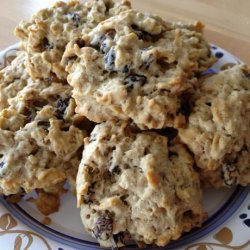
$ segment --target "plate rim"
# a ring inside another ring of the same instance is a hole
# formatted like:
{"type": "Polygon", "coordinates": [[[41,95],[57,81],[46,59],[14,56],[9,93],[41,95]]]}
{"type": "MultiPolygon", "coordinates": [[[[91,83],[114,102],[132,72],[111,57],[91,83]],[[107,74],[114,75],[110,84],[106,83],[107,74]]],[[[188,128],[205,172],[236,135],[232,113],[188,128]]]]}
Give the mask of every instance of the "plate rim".
{"type": "MultiPolygon", "coordinates": [[[[186,234],[177,240],[172,242],[165,247],[157,249],[162,249],[171,250],[183,246],[187,243],[191,243],[209,234],[216,229],[234,215],[236,212],[244,202],[250,191],[250,187],[243,187],[237,186],[228,199],[214,214],[210,216],[208,220],[204,222],[204,224],[208,223],[209,224],[201,227],[201,228],[191,230],[188,234],[195,233],[188,238],[186,234]],[[233,206],[229,209],[230,213],[223,217],[223,216],[213,223],[211,222],[218,217],[227,205],[237,197],[237,192],[240,192],[239,200],[235,200],[240,202],[233,206]],[[212,223],[211,226],[209,223],[212,223]]],[[[20,215],[16,212],[15,207],[21,211],[22,209],[25,214],[26,212],[19,205],[15,205],[7,203],[3,196],[0,196],[0,201],[4,206],[9,211],[23,223],[35,231],[46,237],[71,247],[84,247],[84,249],[104,249],[97,243],[88,241],[77,238],[64,234],[44,225],[33,217],[27,214],[36,224],[29,223],[20,215]],[[58,238],[58,234],[65,238],[58,238]],[[40,227],[44,227],[46,229],[40,229],[40,227]],[[38,223],[39,228],[36,226],[38,223]],[[50,233],[46,232],[50,230],[50,233]]],[[[214,44],[210,43],[211,50],[219,50],[224,53],[228,56],[233,58],[238,64],[244,63],[240,59],[224,49],[214,44]]],[[[16,43],[0,51],[0,61],[6,53],[13,50],[18,51],[21,43],[16,43]]],[[[132,245],[132,246],[127,249],[139,249],[132,245]]],[[[155,248],[149,247],[144,250],[155,248]]]]}
{"type": "MultiPolygon", "coordinates": [[[[245,187],[237,186],[225,203],[213,214],[206,220],[201,228],[195,228],[189,232],[185,234],[177,240],[172,242],[165,247],[159,248],[157,249],[173,250],[179,247],[185,246],[186,244],[191,243],[200,239],[211,233],[215,230],[221,225],[232,217],[239,210],[241,206],[244,202],[250,191],[250,187],[245,187]]],[[[71,247],[84,247],[90,249],[104,249],[97,244],[99,243],[91,242],[70,236],[60,232],[45,225],[30,215],[22,208],[17,204],[12,204],[7,202],[3,196],[0,196],[0,201],[8,211],[9,211],[18,219],[27,226],[44,236],[61,243],[67,245],[71,247]]],[[[125,249],[139,249],[134,245],[130,245],[125,249]]],[[[150,247],[146,247],[145,250],[151,250],[155,248],[150,247]]]]}

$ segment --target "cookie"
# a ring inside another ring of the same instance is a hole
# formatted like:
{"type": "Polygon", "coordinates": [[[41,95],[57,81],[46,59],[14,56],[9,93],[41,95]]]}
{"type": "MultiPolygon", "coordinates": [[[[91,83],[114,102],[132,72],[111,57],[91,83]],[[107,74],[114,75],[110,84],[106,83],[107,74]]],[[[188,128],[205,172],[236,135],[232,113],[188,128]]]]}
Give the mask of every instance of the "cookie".
{"type": "Polygon", "coordinates": [[[59,184],[63,182],[67,179],[67,175],[71,175],[72,172],[77,170],[82,151],[83,139],[87,134],[72,125],[66,124],[61,120],[59,120],[51,114],[44,108],[38,114],[35,120],[24,125],[25,118],[12,109],[3,110],[0,114],[1,127],[0,130],[0,193],[7,195],[19,193],[24,191],[28,193],[36,189],[42,189],[46,191],[52,190],[59,184]],[[12,122],[18,121],[20,128],[12,128],[12,122]],[[5,118],[8,121],[4,122],[5,118]]]}
{"type": "Polygon", "coordinates": [[[75,101],[71,98],[72,92],[72,88],[67,83],[67,82],[52,78],[47,80],[48,81],[38,79],[34,80],[30,77],[25,66],[25,62],[27,61],[27,54],[24,52],[20,52],[14,61],[0,72],[0,111],[10,107],[26,118],[26,122],[32,121],[35,117],[38,111],[47,106],[53,109],[56,117],[65,121],[71,121],[75,115],[74,108],[75,110],[75,101]]]}
{"type": "Polygon", "coordinates": [[[12,63],[0,72],[0,170],[0,193],[7,195],[19,193],[24,191],[27,193],[37,189],[42,189],[49,191],[57,189],[57,186],[62,187],[61,183],[67,179],[71,182],[73,190],[75,181],[77,169],[81,158],[83,145],[83,140],[87,135],[85,129],[86,119],[75,114],[75,100],[71,98],[72,90],[70,86],[63,81],[56,81],[59,79],[51,79],[47,81],[38,79],[36,80],[31,79],[25,68],[26,53],[22,51],[12,63]]]}
{"type": "Polygon", "coordinates": [[[126,245],[125,238],[127,237],[136,241],[160,246],[164,246],[171,240],[176,240],[185,232],[196,226],[200,226],[204,218],[204,214],[201,203],[201,192],[198,174],[193,170],[193,158],[182,145],[177,144],[168,148],[168,138],[152,132],[133,133],[127,123],[121,122],[115,123],[110,121],[96,126],[90,137],[85,139],[85,147],[77,176],[77,199],[78,205],[81,209],[81,218],[86,230],[96,238],[103,247],[120,247],[126,245]]]}
{"type": "Polygon", "coordinates": [[[116,3],[111,0],[91,0],[86,3],[85,1],[70,1],[67,3],[61,1],[56,3],[53,7],[41,10],[34,15],[30,21],[22,21],[18,26],[15,31],[16,36],[22,41],[22,48],[28,52],[27,68],[30,75],[34,78],[41,78],[45,79],[51,77],[51,75],[58,77],[60,79],[66,79],[67,74],[60,62],[66,45],[69,41],[75,37],[79,37],[84,30],[88,30],[96,26],[100,22],[109,17],[126,9],[130,8],[130,3],[126,1],[120,3],[116,3]]]}
{"type": "Polygon", "coordinates": [[[250,81],[247,77],[247,68],[242,65],[237,65],[232,68],[206,78],[202,83],[200,90],[194,96],[194,105],[187,127],[179,130],[179,135],[182,141],[186,143],[195,156],[196,162],[201,169],[202,178],[215,187],[230,186],[238,184],[245,185],[250,185],[250,136],[249,132],[250,124],[250,81]]]}
{"type": "Polygon", "coordinates": [[[179,23],[164,22],[161,18],[132,10],[128,10],[102,22],[87,35],[71,41],[68,45],[63,57],[63,61],[69,74],[68,81],[74,89],[73,94],[77,104],[76,112],[85,116],[92,121],[99,123],[114,119],[126,120],[131,119],[142,129],[158,129],[169,126],[180,127],[185,123],[185,115],[182,108],[182,94],[192,90],[196,82],[194,78],[195,74],[204,71],[214,62],[214,58],[211,54],[209,45],[204,39],[202,33],[203,24],[186,25],[179,23]]]}
{"type": "Polygon", "coordinates": [[[0,72],[0,111],[9,106],[9,99],[10,99],[16,96],[16,95],[22,88],[26,86],[27,81],[25,81],[29,78],[28,73],[25,68],[25,63],[27,59],[27,56],[25,52],[22,52],[18,53],[16,58],[11,63],[11,64],[6,67],[2,70],[0,72]]]}

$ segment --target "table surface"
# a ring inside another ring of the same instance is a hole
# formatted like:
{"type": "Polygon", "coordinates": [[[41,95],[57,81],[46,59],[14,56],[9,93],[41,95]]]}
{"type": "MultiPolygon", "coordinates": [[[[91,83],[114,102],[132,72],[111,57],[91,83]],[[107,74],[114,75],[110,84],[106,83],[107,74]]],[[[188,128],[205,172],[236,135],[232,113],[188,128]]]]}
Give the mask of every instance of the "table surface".
{"type": "MultiPolygon", "coordinates": [[[[213,43],[229,51],[233,54],[237,56],[250,66],[250,0],[173,0],[130,0],[135,8],[162,16],[165,20],[178,20],[192,22],[199,20],[206,24],[205,34],[209,42],[213,43]]],[[[20,20],[29,18],[36,11],[45,7],[51,6],[56,0],[7,0],[9,1],[0,0],[0,50],[1,50],[18,41],[13,34],[13,30],[20,20]]]]}

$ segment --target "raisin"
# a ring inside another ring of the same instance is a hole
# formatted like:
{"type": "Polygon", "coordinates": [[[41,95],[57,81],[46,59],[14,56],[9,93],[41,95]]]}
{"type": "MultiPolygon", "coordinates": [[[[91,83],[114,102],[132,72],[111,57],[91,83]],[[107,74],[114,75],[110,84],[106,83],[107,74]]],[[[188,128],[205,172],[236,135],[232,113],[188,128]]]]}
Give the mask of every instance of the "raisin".
{"type": "Polygon", "coordinates": [[[194,217],[194,214],[192,210],[188,210],[183,213],[183,217],[192,218],[194,217]]]}
{"type": "Polygon", "coordinates": [[[137,25],[133,25],[131,26],[135,33],[138,37],[140,40],[150,41],[152,38],[152,37],[149,33],[145,31],[140,29],[137,25]]]}
{"type": "Polygon", "coordinates": [[[38,99],[32,100],[27,100],[26,106],[23,108],[22,113],[23,114],[26,116],[26,120],[29,121],[33,121],[36,115],[37,111],[41,110],[44,106],[48,104],[48,102],[47,100],[36,98],[38,99]]]}
{"type": "Polygon", "coordinates": [[[32,102],[33,106],[37,108],[41,108],[48,104],[48,101],[43,99],[39,99],[41,100],[38,99],[36,100],[35,100],[32,102]]]}
{"type": "Polygon", "coordinates": [[[53,82],[62,83],[62,80],[59,79],[55,73],[51,73],[49,77],[45,79],[47,82],[52,83],[53,82]]]}
{"type": "Polygon", "coordinates": [[[189,116],[191,112],[191,109],[189,103],[184,103],[186,102],[182,103],[181,104],[181,109],[180,107],[179,112],[185,116],[189,116]]]}
{"type": "Polygon", "coordinates": [[[150,153],[149,148],[145,147],[147,148],[144,148],[143,156],[144,154],[144,156],[149,154],[150,153]]]}
{"type": "Polygon", "coordinates": [[[141,40],[143,40],[147,42],[156,42],[160,39],[162,38],[162,33],[155,35],[151,34],[146,31],[141,29],[136,25],[131,25],[131,27],[134,31],[134,32],[138,37],[141,40]]]}
{"type": "Polygon", "coordinates": [[[163,136],[164,136],[168,137],[169,141],[174,139],[178,134],[178,130],[174,128],[169,127],[162,129],[158,130],[154,129],[156,130],[152,130],[155,132],[163,136]]]}
{"type": "Polygon", "coordinates": [[[98,51],[99,51],[104,54],[108,53],[110,50],[110,45],[115,36],[116,32],[114,29],[108,29],[105,34],[101,36],[99,40],[94,43],[91,43],[90,46],[91,47],[98,51]],[[108,45],[109,43],[109,47],[108,45]]]}
{"type": "Polygon", "coordinates": [[[124,83],[128,90],[129,89],[133,89],[133,88],[135,84],[139,84],[140,86],[144,86],[147,82],[147,78],[146,76],[133,73],[134,74],[131,74],[125,77],[124,82],[124,83]]]}
{"type": "Polygon", "coordinates": [[[128,205],[128,202],[125,200],[130,196],[128,195],[122,195],[120,198],[125,205],[128,205]]]}
{"type": "Polygon", "coordinates": [[[115,241],[116,245],[119,245],[119,243],[122,245],[126,245],[126,242],[130,240],[131,240],[131,238],[130,234],[126,231],[124,232],[120,232],[117,234],[113,235],[114,243],[115,241]]]}
{"type": "Polygon", "coordinates": [[[114,174],[119,175],[121,172],[121,168],[120,170],[119,166],[115,165],[117,166],[113,166],[115,167],[110,170],[112,174],[114,174]]]}
{"type": "Polygon", "coordinates": [[[178,113],[180,113],[186,117],[187,117],[191,114],[193,106],[190,100],[191,98],[191,97],[189,93],[185,93],[181,95],[181,101],[182,99],[181,103],[180,108],[179,107],[178,113]]]}
{"type": "Polygon", "coordinates": [[[111,48],[108,53],[104,56],[105,65],[105,69],[109,71],[113,71],[115,67],[115,60],[116,56],[115,51],[113,48],[111,48]]]}
{"type": "Polygon", "coordinates": [[[106,179],[111,179],[112,177],[111,173],[108,171],[107,171],[103,173],[103,178],[106,179]]]}
{"type": "Polygon", "coordinates": [[[37,124],[40,128],[41,126],[44,130],[48,131],[48,130],[50,126],[50,122],[48,121],[44,121],[41,120],[40,122],[39,120],[37,124]]]}
{"type": "Polygon", "coordinates": [[[93,167],[95,168],[89,166],[87,169],[88,174],[91,176],[96,175],[100,173],[100,171],[97,167],[93,167]]]}
{"type": "Polygon", "coordinates": [[[100,50],[100,46],[97,44],[90,43],[89,47],[90,47],[98,51],[100,50]]]}
{"type": "Polygon", "coordinates": [[[78,116],[78,117],[76,116],[73,121],[73,125],[78,128],[82,130],[85,130],[89,135],[92,132],[96,124],[96,123],[93,122],[87,119],[86,117],[82,116],[78,116]]]}
{"type": "Polygon", "coordinates": [[[48,38],[45,37],[42,41],[39,46],[40,52],[42,52],[49,49],[53,49],[54,46],[53,45],[52,43],[51,45],[48,39],[48,38]]]}
{"type": "Polygon", "coordinates": [[[140,68],[147,70],[149,69],[154,60],[153,56],[151,54],[147,59],[143,61],[142,66],[141,64],[140,68]]]}
{"type": "Polygon", "coordinates": [[[108,53],[110,49],[112,44],[113,44],[112,41],[113,38],[107,35],[105,35],[105,36],[101,38],[100,42],[99,46],[100,44],[100,51],[103,55],[104,54],[108,53]]]}
{"type": "Polygon", "coordinates": [[[141,131],[137,125],[133,122],[131,122],[131,123],[127,128],[126,126],[126,131],[134,133],[140,133],[141,131]]]}
{"type": "Polygon", "coordinates": [[[0,162],[0,168],[3,168],[4,164],[4,162],[0,162]]]}
{"type": "Polygon", "coordinates": [[[64,115],[65,112],[69,104],[70,98],[71,97],[64,99],[59,99],[56,104],[56,117],[59,119],[63,119],[64,115]]]}
{"type": "Polygon", "coordinates": [[[94,202],[94,198],[95,190],[94,191],[95,185],[97,183],[92,183],[88,189],[88,191],[86,195],[84,195],[83,202],[86,204],[92,204],[94,202]]]}
{"type": "Polygon", "coordinates": [[[107,30],[105,35],[108,37],[112,38],[113,40],[115,38],[116,32],[114,29],[110,29],[108,30],[107,30]]]}
{"type": "Polygon", "coordinates": [[[63,61],[63,65],[67,65],[69,62],[76,61],[78,57],[76,56],[69,56],[71,57],[64,58],[63,61]]]}
{"type": "Polygon", "coordinates": [[[237,185],[238,183],[238,181],[239,173],[234,161],[229,161],[223,165],[222,168],[221,174],[222,178],[223,179],[226,186],[230,186],[237,185]]]}
{"type": "Polygon", "coordinates": [[[61,127],[61,131],[68,132],[70,128],[70,126],[69,125],[65,125],[61,127]]]}
{"type": "Polygon", "coordinates": [[[112,217],[108,214],[104,214],[100,216],[95,223],[93,230],[93,233],[96,238],[96,239],[101,240],[107,240],[112,236],[113,228],[113,221],[112,217]]]}
{"type": "Polygon", "coordinates": [[[158,58],[156,62],[158,65],[161,71],[164,72],[169,69],[170,65],[165,59],[167,58],[158,58]]]}
{"type": "Polygon", "coordinates": [[[97,183],[93,183],[89,186],[88,191],[86,195],[85,194],[83,200],[85,204],[92,204],[94,200],[94,197],[93,197],[95,193],[95,189],[94,191],[95,185],[97,183]]]}
{"type": "Polygon", "coordinates": [[[178,154],[174,152],[170,151],[169,150],[168,157],[170,158],[174,156],[174,157],[178,156],[178,154]]]}
{"type": "Polygon", "coordinates": [[[105,5],[106,9],[105,12],[108,13],[109,11],[113,6],[114,5],[110,2],[106,2],[105,5]]]}
{"type": "Polygon", "coordinates": [[[75,42],[79,48],[83,48],[86,44],[84,40],[80,38],[78,38],[75,42]]]}
{"type": "Polygon", "coordinates": [[[80,23],[80,18],[79,14],[75,13],[73,13],[72,15],[71,13],[71,18],[73,22],[76,27],[79,27],[80,23]]]}
{"type": "Polygon", "coordinates": [[[122,69],[121,70],[122,73],[128,73],[130,70],[130,65],[124,65],[122,69]]]}
{"type": "Polygon", "coordinates": [[[96,184],[96,182],[95,182],[91,184],[88,189],[88,195],[94,194],[95,193],[94,189],[96,184]]]}
{"type": "Polygon", "coordinates": [[[107,51],[107,49],[106,40],[105,40],[101,43],[100,48],[101,53],[105,54],[107,51]]]}
{"type": "Polygon", "coordinates": [[[83,203],[86,204],[91,204],[94,202],[90,199],[91,198],[87,196],[83,198],[83,203]]]}
{"type": "Polygon", "coordinates": [[[210,57],[212,56],[212,51],[209,49],[207,52],[207,56],[210,57]]]}
{"type": "Polygon", "coordinates": [[[110,47],[111,42],[110,44],[111,39],[110,37],[106,38],[106,37],[102,39],[101,38],[100,47],[100,52],[103,54],[105,54],[109,52],[111,48],[110,47]]]}
{"type": "Polygon", "coordinates": [[[53,47],[54,47],[52,43],[51,45],[47,37],[45,37],[45,39],[44,37],[40,43],[36,48],[39,52],[42,52],[48,49],[53,49],[53,47]]]}
{"type": "Polygon", "coordinates": [[[23,112],[22,112],[25,116],[26,117],[26,121],[27,123],[31,122],[35,119],[36,115],[36,111],[33,109],[29,107],[24,107],[23,112]]]}

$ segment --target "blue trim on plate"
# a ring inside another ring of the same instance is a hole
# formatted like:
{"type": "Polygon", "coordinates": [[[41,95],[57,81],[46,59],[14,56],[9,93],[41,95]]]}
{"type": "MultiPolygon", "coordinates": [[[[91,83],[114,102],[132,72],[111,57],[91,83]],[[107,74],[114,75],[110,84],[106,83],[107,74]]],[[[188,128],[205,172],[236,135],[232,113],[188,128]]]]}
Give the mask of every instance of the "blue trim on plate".
{"type": "MultiPolygon", "coordinates": [[[[250,190],[250,188],[237,187],[228,200],[224,203],[222,207],[218,210],[207,220],[203,224],[202,228],[195,229],[184,235],[177,241],[170,243],[164,250],[170,250],[185,245],[202,237],[214,230],[232,216],[237,210],[246,198],[250,190]]],[[[0,197],[0,202],[15,216],[21,221],[28,226],[39,233],[51,239],[78,249],[87,249],[91,250],[96,249],[103,249],[96,243],[87,241],[70,236],[66,235],[48,227],[35,219],[31,216],[18,205],[11,204],[6,201],[3,197],[0,197]]],[[[132,245],[127,247],[127,249],[138,249],[136,245],[132,245]]],[[[149,247],[148,246],[147,250],[155,248],[149,247]]]]}

